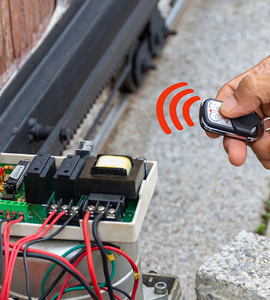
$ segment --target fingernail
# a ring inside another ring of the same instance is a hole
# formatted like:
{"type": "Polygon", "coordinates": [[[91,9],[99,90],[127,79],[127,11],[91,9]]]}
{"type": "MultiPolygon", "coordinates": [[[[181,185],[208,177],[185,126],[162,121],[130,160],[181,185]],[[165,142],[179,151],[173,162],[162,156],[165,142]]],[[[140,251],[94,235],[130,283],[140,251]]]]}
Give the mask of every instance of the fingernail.
{"type": "Polygon", "coordinates": [[[232,96],[228,98],[221,104],[221,110],[225,112],[230,112],[232,111],[237,107],[238,103],[234,96],[232,96]]]}

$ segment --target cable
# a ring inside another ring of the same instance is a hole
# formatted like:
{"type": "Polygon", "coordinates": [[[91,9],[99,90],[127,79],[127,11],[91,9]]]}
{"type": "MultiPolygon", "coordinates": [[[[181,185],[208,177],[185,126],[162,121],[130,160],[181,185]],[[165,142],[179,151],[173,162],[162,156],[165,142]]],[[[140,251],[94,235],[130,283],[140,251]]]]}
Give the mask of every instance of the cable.
{"type": "MultiPolygon", "coordinates": [[[[26,253],[31,253],[45,255],[49,257],[57,259],[57,260],[62,262],[63,264],[67,266],[83,279],[86,282],[88,282],[84,276],[66,259],[56,254],[45,251],[38,249],[36,249],[28,248],[28,252],[26,253]]],[[[16,244],[10,243],[9,242],[10,247],[14,247],[15,245],[16,244]]],[[[24,248],[22,245],[20,249],[22,252],[24,248]]],[[[3,300],[2,298],[1,300],[3,300]]]]}
{"type": "Polygon", "coordinates": [[[107,257],[103,244],[100,239],[98,233],[97,228],[98,224],[104,216],[104,214],[97,214],[93,222],[92,229],[93,236],[97,244],[101,254],[103,265],[103,269],[109,296],[111,300],[115,300],[114,294],[113,292],[112,285],[109,274],[107,259],[107,257]]]}
{"type": "Polygon", "coordinates": [[[118,253],[125,257],[129,262],[134,270],[135,281],[134,284],[132,295],[132,299],[135,300],[136,294],[138,287],[139,282],[140,274],[139,270],[137,266],[130,256],[129,256],[123,251],[117,248],[109,246],[104,246],[105,249],[117,252],[118,253]]]}
{"type": "MultiPolygon", "coordinates": [[[[79,290],[85,290],[85,288],[79,284],[74,284],[72,285],[71,285],[65,289],[64,293],[71,292],[79,290]]],[[[48,300],[56,300],[58,295],[58,293],[54,295],[48,300]]],[[[114,294],[115,298],[118,300],[123,300],[116,294],[114,294]]],[[[106,290],[104,291],[108,292],[107,288],[102,287],[101,289],[106,290]]],[[[132,300],[128,294],[126,292],[125,295],[128,295],[129,298],[127,298],[132,300]]]]}
{"type": "MultiPolygon", "coordinates": [[[[20,222],[23,218],[23,216],[20,216],[20,218],[16,220],[13,220],[9,222],[6,225],[4,229],[3,236],[3,240],[5,255],[5,276],[3,284],[2,283],[1,299],[5,300],[5,283],[10,273],[8,268],[9,266],[9,262],[10,262],[12,258],[12,254],[10,258],[9,251],[9,244],[10,230],[10,226],[13,224],[20,222]]],[[[8,217],[9,219],[9,214],[8,217]]],[[[8,296],[7,299],[9,298],[8,296]]]]}
{"type": "Polygon", "coordinates": [[[83,219],[83,231],[84,239],[86,247],[87,255],[87,260],[90,276],[94,289],[97,295],[103,300],[103,298],[99,289],[95,273],[93,263],[91,246],[89,237],[88,226],[88,221],[90,217],[90,212],[86,212],[83,219]]]}
{"type": "Polygon", "coordinates": [[[123,290],[114,286],[112,287],[114,291],[115,290],[121,293],[126,296],[126,298],[130,299],[128,300],[133,300],[129,294],[123,290]]]}
{"type": "MultiPolygon", "coordinates": [[[[53,233],[47,237],[32,241],[26,244],[26,245],[23,251],[23,259],[25,271],[26,281],[26,287],[27,291],[28,299],[31,300],[31,292],[29,275],[29,271],[27,261],[27,255],[26,257],[27,249],[32,245],[38,243],[43,242],[52,238],[60,233],[72,220],[76,215],[77,214],[72,214],[64,223],[60,228],[53,233]]],[[[61,213],[63,217],[66,213],[64,211],[64,214],[61,213]]]]}
{"type": "MultiPolygon", "coordinates": [[[[85,288],[79,284],[74,284],[72,285],[71,285],[64,290],[64,293],[71,292],[79,290],[85,290],[85,288]]],[[[119,288],[113,287],[113,289],[121,293],[126,296],[127,299],[132,300],[131,296],[126,292],[119,288]]],[[[58,292],[57,294],[53,295],[49,300],[56,300],[59,294],[58,292]]],[[[115,294],[113,295],[116,297],[118,298],[116,299],[120,299],[123,300],[120,297],[115,294]]],[[[101,289],[104,289],[104,287],[101,287],[101,289]]],[[[107,291],[106,289],[105,291],[107,291]]]]}
{"type": "Polygon", "coordinates": [[[87,290],[91,297],[95,300],[100,300],[100,299],[94,292],[90,286],[87,281],[71,268],[61,260],[53,256],[49,255],[41,254],[39,253],[29,252],[30,249],[28,249],[27,256],[30,257],[41,258],[39,259],[49,260],[59,265],[79,281],[82,285],[87,290]]]}
{"type": "MultiPolygon", "coordinates": [[[[114,294],[113,293],[114,298],[116,298],[118,300],[122,300],[118,295],[114,294]]],[[[108,292],[108,289],[104,287],[100,289],[102,289],[103,290],[107,292],[108,292]]]]}
{"type": "MultiPolygon", "coordinates": [[[[47,279],[49,275],[56,265],[55,262],[49,269],[46,273],[43,279],[41,287],[41,294],[42,296],[37,300],[44,300],[49,294],[57,284],[63,276],[65,274],[65,270],[62,270],[60,273],[50,286],[49,286],[47,290],[45,292],[45,284],[47,279]]],[[[84,252],[85,254],[85,249],[80,249],[82,250],[78,252],[70,259],[70,263],[72,263],[78,259],[84,252]]],[[[70,253],[68,250],[67,252],[62,255],[62,257],[64,257],[68,255],[70,253]]],[[[80,246],[79,244],[78,246],[80,246]]]]}
{"type": "MultiPolygon", "coordinates": [[[[50,221],[54,216],[56,212],[52,212],[52,213],[44,222],[37,232],[29,236],[20,239],[13,245],[13,249],[12,250],[8,268],[6,272],[6,276],[4,282],[1,295],[3,299],[7,298],[8,299],[9,297],[9,293],[11,285],[12,276],[16,259],[21,247],[26,243],[29,242],[46,234],[50,229],[58,220],[62,215],[62,213],[59,214],[50,224],[42,233],[42,231],[44,228],[50,221]]],[[[21,220],[22,216],[16,221],[21,220]]]]}
{"type": "MultiPolygon", "coordinates": [[[[41,295],[42,295],[39,299],[39,300],[43,300],[47,298],[45,298],[52,290],[60,280],[64,274],[66,270],[62,270],[61,272],[47,290],[45,293],[45,284],[48,277],[56,265],[57,264],[53,264],[46,273],[43,279],[41,287],[41,295]]],[[[70,263],[72,263],[76,260],[86,251],[85,246],[85,244],[81,244],[74,247],[65,252],[61,257],[65,257],[72,252],[75,251],[80,248],[85,248],[78,252],[70,259],[70,263]]],[[[112,281],[114,277],[116,272],[116,268],[115,259],[111,260],[112,266],[112,270],[110,278],[112,281]]],[[[99,288],[106,286],[106,282],[103,283],[99,284],[98,283],[99,288]]],[[[98,250],[98,247],[93,245],[92,251],[94,251],[98,250]]],[[[108,250],[106,250],[106,251],[110,257],[113,254],[108,250]]]]}
{"type": "MultiPolygon", "coordinates": [[[[57,299],[61,299],[61,297],[64,293],[66,286],[70,278],[70,274],[69,273],[65,280],[59,293],[57,299]]],[[[74,264],[74,267],[78,267],[77,266],[80,262],[87,254],[87,252],[86,252],[82,254],[74,264]]],[[[115,265],[113,263],[115,259],[114,260],[114,256],[112,260],[112,265],[113,265],[111,277],[109,277],[109,280],[112,280],[115,274],[115,270],[114,269],[115,265]]],[[[106,286],[106,283],[102,284],[99,284],[98,287],[100,288],[106,286]]],[[[94,251],[100,249],[97,247],[95,247],[91,250],[94,251]]],[[[107,251],[107,252],[111,257],[112,253],[108,250],[107,251]]],[[[107,259],[107,255],[105,254],[106,255],[106,259],[107,259]]]]}
{"type": "Polygon", "coordinates": [[[3,238],[2,231],[2,224],[5,222],[9,222],[13,220],[13,218],[9,219],[0,219],[0,283],[1,281],[2,269],[3,253],[3,240],[2,236],[3,238]]]}

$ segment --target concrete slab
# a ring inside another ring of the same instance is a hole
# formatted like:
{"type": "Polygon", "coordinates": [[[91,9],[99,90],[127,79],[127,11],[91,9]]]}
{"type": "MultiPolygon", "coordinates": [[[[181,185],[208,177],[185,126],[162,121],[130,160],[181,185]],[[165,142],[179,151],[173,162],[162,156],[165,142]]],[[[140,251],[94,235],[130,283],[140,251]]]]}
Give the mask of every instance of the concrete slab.
{"type": "Polygon", "coordinates": [[[197,300],[206,300],[210,299],[217,300],[246,300],[250,299],[255,300],[262,300],[270,299],[270,241],[264,237],[252,234],[245,231],[242,231],[217,254],[208,259],[198,270],[196,278],[196,286],[197,300]]]}

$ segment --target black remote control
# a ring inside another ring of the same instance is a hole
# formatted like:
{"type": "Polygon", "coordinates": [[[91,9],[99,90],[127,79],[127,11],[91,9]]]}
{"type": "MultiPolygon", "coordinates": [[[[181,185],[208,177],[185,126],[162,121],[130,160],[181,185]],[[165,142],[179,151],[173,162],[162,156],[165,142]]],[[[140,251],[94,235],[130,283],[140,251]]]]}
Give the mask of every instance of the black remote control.
{"type": "Polygon", "coordinates": [[[199,115],[201,127],[206,131],[214,133],[221,135],[233,137],[234,138],[251,142],[260,139],[262,136],[264,131],[264,127],[261,119],[259,115],[255,112],[249,114],[238,118],[229,119],[223,116],[220,112],[220,108],[222,101],[217,100],[209,98],[202,101],[199,115]]]}

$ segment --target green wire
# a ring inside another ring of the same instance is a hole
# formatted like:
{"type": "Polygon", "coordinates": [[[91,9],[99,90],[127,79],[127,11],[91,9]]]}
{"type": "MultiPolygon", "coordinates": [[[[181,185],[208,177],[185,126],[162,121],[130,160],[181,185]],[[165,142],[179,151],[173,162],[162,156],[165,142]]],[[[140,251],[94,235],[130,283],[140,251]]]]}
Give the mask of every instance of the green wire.
{"type": "MultiPolygon", "coordinates": [[[[41,294],[42,296],[45,292],[45,285],[48,277],[57,264],[55,262],[48,270],[44,276],[41,286],[41,294]]],[[[85,246],[85,244],[82,244],[75,246],[67,251],[61,256],[64,257],[65,257],[78,249],[86,247],[85,246]]],[[[115,259],[111,261],[112,265],[112,272],[110,278],[111,282],[112,281],[115,275],[116,269],[115,259]]],[[[71,291],[81,290],[85,288],[83,287],[72,287],[74,288],[69,288],[64,290],[64,293],[71,291]]],[[[98,285],[99,287],[103,287],[106,286],[106,282],[105,282],[98,285]]],[[[111,255],[112,253],[108,250],[104,250],[108,253],[107,254],[111,255]]],[[[57,297],[59,293],[58,293],[50,300],[57,299],[54,297],[57,297]]]]}
{"type": "MultiPolygon", "coordinates": [[[[74,291],[80,290],[84,290],[85,288],[81,286],[79,287],[68,288],[64,290],[64,293],[74,291]]],[[[59,293],[58,293],[52,297],[51,300],[53,300],[57,299],[59,293]]]]}
{"type": "MultiPolygon", "coordinates": [[[[56,264],[56,263],[52,264],[51,266],[46,273],[42,281],[41,288],[41,294],[42,296],[45,292],[45,285],[48,277],[54,268],[55,268],[56,264]]],[[[76,246],[75,246],[67,251],[62,255],[62,257],[66,257],[69,254],[73,252],[78,249],[85,247],[85,244],[81,244],[76,246]]]]}

